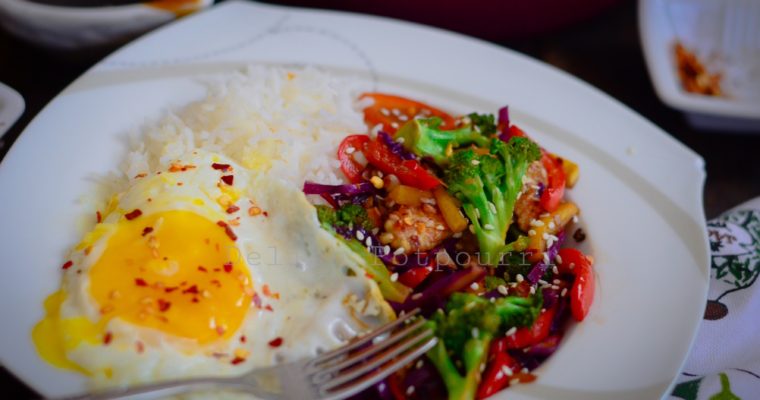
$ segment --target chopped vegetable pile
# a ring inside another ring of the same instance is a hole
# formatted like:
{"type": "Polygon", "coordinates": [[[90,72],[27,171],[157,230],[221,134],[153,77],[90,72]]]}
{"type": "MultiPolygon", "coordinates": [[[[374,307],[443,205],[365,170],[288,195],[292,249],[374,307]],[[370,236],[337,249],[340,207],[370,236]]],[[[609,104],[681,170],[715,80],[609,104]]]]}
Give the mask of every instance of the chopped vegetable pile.
{"type": "Polygon", "coordinates": [[[367,275],[377,283],[381,293],[398,314],[418,309],[440,341],[423,357],[361,394],[360,398],[401,399],[447,397],[451,400],[483,399],[511,385],[536,380],[532,372],[558,348],[568,320],[584,321],[594,298],[595,281],[592,258],[574,247],[586,236],[571,226],[578,221],[579,208],[565,197],[566,190],[574,187],[579,175],[578,165],[541,147],[510,120],[506,106],[497,115],[473,113],[457,117],[420,102],[389,94],[369,93],[361,96],[374,102],[363,111],[369,133],[346,136],[336,154],[347,183],[343,185],[304,184],[304,193],[313,196],[320,224],[360,256],[367,275]]]}

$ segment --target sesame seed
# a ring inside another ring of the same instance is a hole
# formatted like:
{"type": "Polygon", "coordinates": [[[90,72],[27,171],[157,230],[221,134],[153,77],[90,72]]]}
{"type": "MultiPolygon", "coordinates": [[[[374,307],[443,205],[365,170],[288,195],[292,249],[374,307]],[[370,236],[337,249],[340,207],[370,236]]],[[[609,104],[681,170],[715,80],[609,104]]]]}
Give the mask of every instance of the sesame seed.
{"type": "Polygon", "coordinates": [[[479,288],[479,286],[477,282],[473,282],[470,286],[471,289],[474,290],[478,290],[479,288]]]}
{"type": "Polygon", "coordinates": [[[559,272],[557,267],[556,265],[552,267],[552,271],[555,275],[559,274],[559,272]]]}
{"type": "Polygon", "coordinates": [[[560,287],[557,285],[551,285],[551,289],[555,290],[559,290],[560,287]]]}
{"type": "Polygon", "coordinates": [[[502,372],[507,376],[511,376],[513,375],[513,371],[509,368],[506,366],[502,366],[501,371],[502,372]]]}
{"type": "MultiPolygon", "coordinates": [[[[402,137],[400,137],[395,139],[397,143],[403,144],[405,141],[406,140],[402,137]]],[[[396,128],[398,125],[399,124],[396,124],[396,128]]],[[[396,123],[392,123],[392,125],[394,124],[396,123]]]]}
{"type": "Polygon", "coordinates": [[[393,108],[392,110],[391,108],[391,113],[396,116],[400,115],[401,113],[399,109],[397,108],[393,108]]]}
{"type": "Polygon", "coordinates": [[[515,378],[513,379],[511,379],[509,383],[513,386],[519,383],[520,382],[519,379],[515,378]]]}
{"type": "Polygon", "coordinates": [[[560,296],[563,297],[567,294],[567,288],[563,288],[561,292],[560,296]]]}
{"type": "Polygon", "coordinates": [[[367,247],[371,247],[373,242],[372,241],[371,237],[367,237],[365,243],[367,247]]]}
{"type": "Polygon", "coordinates": [[[473,224],[470,224],[468,228],[470,232],[474,234],[475,232],[475,228],[473,224]]]}
{"type": "Polygon", "coordinates": [[[383,115],[388,116],[390,115],[390,113],[388,109],[386,108],[381,108],[380,111],[383,115]]]}
{"type": "Polygon", "coordinates": [[[549,257],[547,253],[544,253],[543,256],[543,260],[542,260],[545,264],[549,264],[550,262],[549,257]]]}
{"type": "Polygon", "coordinates": [[[365,237],[362,231],[357,231],[356,234],[356,238],[361,241],[363,241],[365,237]]]}
{"type": "Polygon", "coordinates": [[[552,230],[555,229],[556,226],[554,222],[552,221],[551,220],[548,224],[548,228],[552,230]]]}
{"type": "Polygon", "coordinates": [[[399,126],[399,124],[395,122],[393,122],[389,125],[392,125],[390,126],[397,129],[399,126]]]}
{"type": "Polygon", "coordinates": [[[422,368],[424,363],[422,359],[420,359],[416,364],[416,368],[419,369],[421,369],[422,368]]]}
{"type": "Polygon", "coordinates": [[[530,236],[534,236],[536,235],[536,231],[532,229],[528,231],[528,235],[530,236]]]}
{"type": "Polygon", "coordinates": [[[409,386],[406,391],[406,395],[409,396],[411,396],[415,391],[415,387],[413,386],[409,386]]]}
{"type": "Polygon", "coordinates": [[[479,329],[477,327],[473,327],[471,331],[471,334],[473,338],[477,338],[479,335],[479,329]]]}
{"type": "Polygon", "coordinates": [[[546,248],[551,248],[553,246],[554,242],[554,240],[550,238],[550,239],[546,241],[546,248]]]}
{"type": "Polygon", "coordinates": [[[407,115],[403,115],[403,114],[398,116],[399,120],[403,121],[407,121],[408,119],[407,115]]]}
{"type": "Polygon", "coordinates": [[[440,231],[444,231],[445,229],[445,228],[442,224],[438,224],[436,227],[436,229],[440,231]]]}
{"type": "Polygon", "coordinates": [[[523,282],[524,280],[524,278],[522,274],[517,274],[516,278],[517,282],[523,282]]]}
{"type": "Polygon", "coordinates": [[[559,264],[562,264],[562,259],[560,255],[558,255],[555,257],[555,261],[559,264]]]}
{"type": "Polygon", "coordinates": [[[480,163],[480,161],[475,159],[474,159],[471,161],[472,165],[479,165],[480,163]]]}
{"type": "Polygon", "coordinates": [[[383,248],[383,254],[389,254],[391,251],[391,247],[389,245],[385,245],[383,248]]]}
{"type": "Polygon", "coordinates": [[[549,283],[544,280],[540,279],[539,279],[538,282],[541,285],[546,285],[549,283]]]}
{"type": "Polygon", "coordinates": [[[486,230],[491,231],[489,230],[493,230],[495,229],[493,225],[489,224],[485,224],[484,226],[483,224],[483,228],[486,230]]]}
{"type": "Polygon", "coordinates": [[[575,265],[574,263],[570,263],[568,267],[570,270],[574,269],[575,265]]]}
{"type": "Polygon", "coordinates": [[[417,300],[422,297],[422,293],[416,293],[411,296],[413,300],[417,300]]]}
{"type": "Polygon", "coordinates": [[[573,223],[577,223],[579,219],[577,215],[574,215],[572,218],[573,223]]]}
{"type": "Polygon", "coordinates": [[[549,238],[549,234],[547,233],[543,233],[542,235],[542,239],[544,240],[548,240],[549,238]]]}
{"type": "Polygon", "coordinates": [[[503,285],[499,285],[497,288],[498,292],[503,295],[507,295],[508,293],[508,289],[503,285]]]}
{"type": "Polygon", "coordinates": [[[404,247],[403,246],[396,249],[393,254],[395,255],[399,255],[403,254],[406,251],[404,247]]]}
{"type": "Polygon", "coordinates": [[[543,218],[547,218],[551,216],[549,213],[543,213],[538,217],[543,218]]]}
{"type": "Polygon", "coordinates": [[[558,279],[554,279],[552,283],[556,285],[558,285],[562,282],[558,279]]]}
{"type": "Polygon", "coordinates": [[[480,213],[479,209],[475,208],[475,213],[477,218],[480,218],[480,213]]]}
{"type": "Polygon", "coordinates": [[[501,380],[502,379],[504,375],[502,370],[499,370],[495,376],[496,381],[497,380],[501,380]]]}
{"type": "Polygon", "coordinates": [[[396,282],[398,279],[399,274],[398,273],[395,273],[391,274],[390,278],[391,282],[396,282]]]}
{"type": "Polygon", "coordinates": [[[488,204],[488,206],[492,213],[497,213],[497,211],[496,207],[494,203],[489,201],[488,204]]]}
{"type": "Polygon", "coordinates": [[[452,235],[452,237],[457,238],[461,238],[462,236],[462,232],[457,232],[452,235]]]}
{"type": "Polygon", "coordinates": [[[535,294],[536,290],[535,286],[531,286],[530,289],[530,294],[535,294]]]}
{"type": "Polygon", "coordinates": [[[523,368],[521,371],[521,373],[525,374],[529,373],[529,372],[528,368],[523,368]]]}
{"type": "Polygon", "coordinates": [[[506,336],[511,336],[515,334],[517,330],[517,327],[513,326],[506,332],[506,336]]]}
{"type": "Polygon", "coordinates": [[[534,219],[530,222],[530,226],[539,227],[544,225],[544,223],[543,221],[534,219]]]}
{"type": "Polygon", "coordinates": [[[480,372],[483,373],[486,367],[485,363],[482,363],[479,368],[480,372]]]}

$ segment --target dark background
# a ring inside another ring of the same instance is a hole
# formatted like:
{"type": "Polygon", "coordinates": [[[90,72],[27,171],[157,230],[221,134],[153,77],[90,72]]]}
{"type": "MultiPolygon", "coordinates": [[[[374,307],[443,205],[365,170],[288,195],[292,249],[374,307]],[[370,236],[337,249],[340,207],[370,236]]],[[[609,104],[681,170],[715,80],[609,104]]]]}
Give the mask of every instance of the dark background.
{"type": "MultiPolygon", "coordinates": [[[[664,105],[656,96],[645,66],[637,26],[636,3],[631,1],[603,1],[605,10],[597,15],[578,15],[582,22],[541,33],[524,31],[524,35],[509,34],[510,39],[500,39],[496,33],[489,31],[472,31],[501,45],[526,54],[560,68],[593,85],[621,101],[659,126],[702,156],[706,160],[707,180],[704,193],[705,211],[708,218],[715,217],[725,210],[760,194],[760,131],[753,134],[733,134],[726,132],[700,132],[690,127],[679,112],[664,105]]],[[[4,156],[10,146],[33,117],[68,84],[110,51],[106,50],[74,55],[55,53],[31,46],[0,31],[0,80],[19,91],[26,101],[26,111],[0,142],[0,159],[4,156]]],[[[4,370],[0,370],[0,389],[5,398],[21,399],[34,397],[34,393],[4,370]]],[[[378,13],[394,15],[378,9],[378,13]]],[[[302,4],[316,2],[294,1],[302,4]]]]}

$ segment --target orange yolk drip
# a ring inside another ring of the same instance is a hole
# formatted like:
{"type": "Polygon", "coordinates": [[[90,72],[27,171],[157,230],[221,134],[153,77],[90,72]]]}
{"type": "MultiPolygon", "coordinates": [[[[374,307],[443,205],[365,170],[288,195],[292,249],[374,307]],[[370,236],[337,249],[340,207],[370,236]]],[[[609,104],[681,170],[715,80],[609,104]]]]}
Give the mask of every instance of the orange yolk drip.
{"type": "Polygon", "coordinates": [[[229,338],[242,324],[250,304],[253,292],[250,276],[233,241],[216,223],[190,211],[170,211],[148,215],[143,215],[132,220],[122,220],[107,244],[103,254],[90,270],[90,292],[100,307],[101,314],[107,319],[117,317],[130,323],[202,343],[206,343],[222,338],[229,338]]]}

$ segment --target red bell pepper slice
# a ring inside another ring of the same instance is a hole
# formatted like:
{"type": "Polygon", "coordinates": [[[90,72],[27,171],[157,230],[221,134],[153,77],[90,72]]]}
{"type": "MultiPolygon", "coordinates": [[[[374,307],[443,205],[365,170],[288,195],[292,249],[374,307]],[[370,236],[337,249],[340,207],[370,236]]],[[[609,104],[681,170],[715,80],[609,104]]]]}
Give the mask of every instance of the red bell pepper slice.
{"type": "Polygon", "coordinates": [[[392,152],[380,138],[367,142],[365,155],[371,164],[379,169],[386,174],[392,174],[396,176],[402,184],[425,190],[429,190],[434,188],[441,184],[439,179],[429,172],[416,160],[404,160],[392,152]]]}
{"type": "Polygon", "coordinates": [[[537,317],[532,326],[520,328],[512,335],[506,336],[506,347],[509,349],[518,349],[527,347],[539,343],[548,337],[551,326],[557,308],[552,308],[544,311],[537,317]]]}
{"type": "Polygon", "coordinates": [[[349,135],[341,142],[338,148],[337,155],[341,169],[349,181],[356,184],[362,180],[362,173],[365,167],[365,166],[356,161],[353,156],[357,151],[364,152],[365,146],[370,140],[369,136],[365,135],[349,135]],[[354,150],[349,152],[349,149],[353,149],[354,150]]]}
{"type": "Polygon", "coordinates": [[[595,289],[595,279],[591,262],[589,258],[577,249],[569,248],[565,248],[560,250],[558,254],[561,261],[558,265],[559,272],[574,275],[574,281],[569,293],[571,313],[576,321],[582,321],[588,314],[590,308],[593,301],[595,289]],[[569,265],[573,265],[572,269],[569,265]]]}
{"type": "Polygon", "coordinates": [[[544,151],[541,160],[543,166],[547,173],[548,183],[546,188],[544,189],[540,199],[540,205],[548,212],[553,212],[558,206],[564,195],[566,180],[565,174],[561,164],[553,157],[544,151]]]}
{"type": "Polygon", "coordinates": [[[433,270],[432,266],[421,266],[414,268],[410,269],[403,273],[398,277],[399,282],[410,288],[416,288],[420,284],[430,275],[433,270]]]}
{"type": "Polygon", "coordinates": [[[494,347],[492,344],[491,348],[493,357],[487,366],[477,392],[477,399],[484,399],[498,392],[509,385],[510,381],[517,372],[521,369],[519,362],[511,357],[505,351],[493,352],[494,347]],[[512,371],[510,374],[503,372],[506,370],[512,371]]]}
{"type": "Polygon", "coordinates": [[[364,113],[365,123],[371,128],[378,124],[382,124],[382,130],[388,133],[392,136],[401,125],[418,116],[427,118],[430,117],[437,117],[441,118],[442,122],[439,129],[453,129],[455,126],[455,118],[443,111],[436,108],[420,102],[402,97],[380,93],[365,93],[360,98],[373,98],[374,104],[364,109],[364,113]]]}

